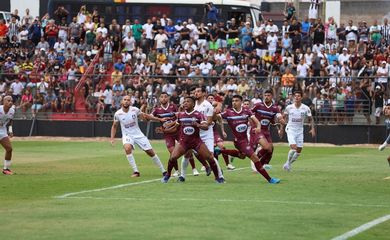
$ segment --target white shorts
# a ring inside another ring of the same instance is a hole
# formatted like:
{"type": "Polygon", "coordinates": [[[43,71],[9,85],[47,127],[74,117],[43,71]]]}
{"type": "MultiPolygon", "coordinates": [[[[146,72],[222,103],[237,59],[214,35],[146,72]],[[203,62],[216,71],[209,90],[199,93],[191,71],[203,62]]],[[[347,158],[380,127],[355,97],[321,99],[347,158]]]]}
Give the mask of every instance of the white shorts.
{"type": "Polygon", "coordinates": [[[286,128],[287,137],[289,145],[297,145],[297,147],[302,148],[303,146],[303,139],[304,139],[303,135],[303,131],[291,130],[287,130],[286,128]]]}
{"type": "Polygon", "coordinates": [[[0,131],[0,140],[1,140],[6,137],[8,137],[8,134],[2,131],[0,131]]]}
{"type": "Polygon", "coordinates": [[[206,146],[208,150],[212,153],[214,153],[214,138],[209,138],[205,139],[201,139],[202,141],[206,146]]]}
{"type": "Polygon", "coordinates": [[[317,12],[318,14],[318,10],[314,8],[310,8],[309,11],[309,16],[308,14],[309,19],[317,19],[317,14],[318,16],[317,12]]]}
{"type": "Polygon", "coordinates": [[[140,148],[145,151],[152,149],[152,147],[149,141],[146,136],[138,137],[133,138],[133,137],[126,135],[122,137],[123,145],[128,144],[132,145],[134,148],[134,144],[135,144],[140,148]]]}

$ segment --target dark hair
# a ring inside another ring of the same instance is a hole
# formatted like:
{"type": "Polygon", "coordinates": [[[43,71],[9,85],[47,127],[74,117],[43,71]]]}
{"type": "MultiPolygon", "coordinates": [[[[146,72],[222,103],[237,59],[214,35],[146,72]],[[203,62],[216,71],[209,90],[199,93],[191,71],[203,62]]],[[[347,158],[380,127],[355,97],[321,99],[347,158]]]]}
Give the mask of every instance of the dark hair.
{"type": "Polygon", "coordinates": [[[210,96],[214,97],[214,94],[208,94],[207,98],[208,97],[210,97],[210,96]]]}
{"type": "Polygon", "coordinates": [[[168,96],[170,95],[166,92],[161,92],[160,95],[168,95],[168,96]]]}
{"type": "Polygon", "coordinates": [[[232,99],[237,98],[241,100],[242,102],[243,100],[243,99],[241,95],[236,95],[238,94],[234,95],[233,94],[232,99]]]}
{"type": "Polygon", "coordinates": [[[190,91],[191,92],[196,90],[197,86],[196,85],[192,85],[194,86],[191,86],[190,91]]]}
{"type": "Polygon", "coordinates": [[[300,94],[301,98],[303,94],[302,91],[298,90],[297,90],[295,91],[294,92],[294,96],[296,94],[300,94]]]}
{"type": "Polygon", "coordinates": [[[268,89],[264,91],[264,94],[268,94],[266,93],[273,95],[273,91],[270,89],[268,89]]]}
{"type": "Polygon", "coordinates": [[[195,105],[195,98],[191,97],[192,96],[188,96],[184,98],[187,99],[191,99],[191,100],[195,105]]]}
{"type": "Polygon", "coordinates": [[[203,93],[206,93],[207,92],[206,87],[207,86],[201,85],[203,86],[198,86],[195,88],[200,88],[203,93]]]}

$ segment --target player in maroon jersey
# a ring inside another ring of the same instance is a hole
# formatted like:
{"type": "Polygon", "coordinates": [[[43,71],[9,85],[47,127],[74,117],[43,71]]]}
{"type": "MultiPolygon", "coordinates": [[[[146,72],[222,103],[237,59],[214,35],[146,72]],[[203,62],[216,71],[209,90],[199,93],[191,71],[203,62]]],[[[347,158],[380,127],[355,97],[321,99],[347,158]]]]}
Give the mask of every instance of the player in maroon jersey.
{"type": "MultiPolygon", "coordinates": [[[[232,131],[235,138],[234,141],[235,148],[241,153],[234,156],[240,157],[243,155],[250,158],[254,164],[257,170],[268,182],[272,184],[278,183],[281,181],[276,178],[271,178],[263,167],[263,165],[250,144],[248,139],[247,132],[249,124],[249,118],[256,124],[256,128],[252,130],[259,133],[261,129],[260,123],[249,108],[242,108],[242,96],[238,95],[234,95],[232,98],[232,109],[226,109],[221,115],[222,118],[227,120],[227,122],[232,131]]],[[[221,150],[222,154],[224,152],[232,154],[232,152],[228,150],[221,150]]]]}
{"type": "MultiPolygon", "coordinates": [[[[169,103],[169,96],[166,92],[162,92],[160,95],[159,100],[160,105],[159,106],[154,108],[152,112],[153,115],[160,118],[168,118],[169,120],[164,123],[161,127],[156,128],[156,132],[159,133],[163,133],[167,148],[170,154],[173,150],[175,145],[175,141],[178,141],[179,136],[177,132],[173,133],[164,133],[164,129],[166,125],[170,124],[172,122],[176,121],[176,114],[178,110],[177,106],[173,103],[169,103]]],[[[200,174],[196,171],[194,160],[191,153],[190,153],[188,158],[194,173],[193,175],[196,176],[200,174]]],[[[175,171],[174,176],[178,176],[179,174],[178,170],[175,165],[175,171]]]]}
{"type": "MultiPolygon", "coordinates": [[[[160,182],[167,183],[171,175],[171,172],[174,166],[177,165],[177,159],[184,155],[184,154],[190,150],[194,150],[198,153],[199,157],[208,161],[216,179],[217,183],[223,183],[222,179],[218,178],[218,170],[212,154],[207,148],[201,139],[199,135],[200,129],[208,129],[208,125],[203,121],[205,121],[204,117],[201,113],[194,110],[195,103],[195,99],[191,97],[185,97],[183,104],[184,112],[179,112],[177,115],[177,121],[175,125],[176,127],[180,127],[180,136],[178,144],[174,148],[170,156],[168,164],[168,169],[166,174],[160,182]]],[[[173,126],[172,131],[176,131],[173,126]]]]}
{"type": "MultiPolygon", "coordinates": [[[[270,130],[270,125],[278,122],[278,124],[285,125],[285,121],[282,115],[278,106],[273,103],[273,95],[272,90],[265,90],[264,95],[263,102],[258,103],[251,109],[255,116],[261,124],[261,132],[259,133],[252,129],[250,133],[250,143],[255,150],[260,143],[261,149],[257,154],[263,165],[270,167],[269,163],[272,157],[273,153],[273,147],[271,135],[270,130]]],[[[283,127],[280,127],[278,132],[280,137],[284,136],[283,135],[283,127]]]]}
{"type": "MultiPolygon", "coordinates": [[[[221,127],[221,131],[223,135],[227,135],[226,134],[224,131],[222,123],[221,125],[222,118],[217,118],[215,119],[214,120],[213,130],[214,138],[214,147],[221,149],[225,149],[224,145],[224,141],[222,137],[220,135],[217,129],[217,125],[221,127]]],[[[227,170],[234,170],[235,168],[230,162],[229,157],[228,155],[223,153],[222,155],[226,165],[227,170]]],[[[209,94],[207,98],[207,102],[208,101],[214,106],[212,107],[217,107],[217,103],[214,98],[214,95],[210,94],[209,94]]],[[[218,153],[217,155],[214,151],[214,156],[218,161],[218,153]]]]}

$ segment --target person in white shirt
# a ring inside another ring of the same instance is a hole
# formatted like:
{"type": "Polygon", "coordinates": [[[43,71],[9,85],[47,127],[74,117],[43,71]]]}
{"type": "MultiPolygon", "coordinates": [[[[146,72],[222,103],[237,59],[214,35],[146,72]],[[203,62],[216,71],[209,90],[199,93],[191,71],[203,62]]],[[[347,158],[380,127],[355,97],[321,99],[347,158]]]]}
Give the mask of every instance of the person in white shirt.
{"type": "Polygon", "coordinates": [[[213,69],[213,65],[209,62],[208,63],[208,58],[204,58],[203,62],[199,65],[199,69],[201,70],[202,75],[207,76],[208,76],[212,69],[213,69]]]}
{"type": "Polygon", "coordinates": [[[133,53],[135,49],[135,44],[136,42],[133,36],[131,31],[129,32],[128,32],[126,36],[123,40],[122,42],[125,49],[129,52],[131,53],[129,54],[133,54],[133,53]]]}
{"type": "Polygon", "coordinates": [[[350,41],[354,41],[355,43],[357,42],[358,34],[358,30],[357,26],[354,26],[352,20],[349,20],[349,25],[345,28],[346,34],[346,40],[348,45],[350,41]]]}
{"type": "Polygon", "coordinates": [[[126,24],[122,26],[122,36],[128,36],[128,33],[132,31],[132,26],[129,19],[127,19],[125,23],[126,24]]]}
{"type": "Polygon", "coordinates": [[[162,64],[160,68],[161,68],[162,72],[164,75],[168,75],[173,67],[171,63],[170,64],[166,58],[163,64],[162,64]]]}
{"type": "Polygon", "coordinates": [[[151,19],[147,19],[147,23],[145,23],[142,27],[144,33],[146,33],[146,39],[153,40],[153,24],[151,23],[151,19]]]}
{"type": "Polygon", "coordinates": [[[14,117],[15,112],[15,108],[13,105],[13,101],[11,96],[5,96],[3,99],[3,105],[0,106],[0,143],[2,147],[3,147],[5,151],[4,164],[2,172],[5,175],[13,175],[13,172],[10,170],[12,154],[12,145],[10,140],[13,136],[12,121],[14,117]]]}
{"type": "Polygon", "coordinates": [[[115,113],[113,123],[111,130],[111,137],[110,141],[112,145],[114,145],[116,132],[119,124],[121,126],[122,136],[122,140],[125,152],[130,165],[132,167],[133,171],[132,177],[140,177],[140,173],[137,167],[134,157],[132,153],[135,146],[136,145],[149,155],[160,170],[164,177],[166,171],[161,162],[159,158],[155,153],[148,139],[142,132],[139,127],[138,122],[138,116],[146,120],[151,120],[163,122],[165,119],[158,118],[146,113],[141,112],[138,108],[131,106],[131,100],[130,96],[124,96],[122,100],[122,107],[115,113]]]}
{"type": "Polygon", "coordinates": [[[315,135],[315,127],[310,108],[306,105],[302,103],[302,92],[296,91],[294,94],[295,99],[294,103],[287,106],[284,112],[285,116],[288,118],[288,122],[286,126],[286,131],[288,140],[290,147],[290,151],[289,151],[287,160],[283,167],[287,171],[291,171],[291,164],[297,160],[301,153],[303,146],[303,138],[304,122],[307,117],[311,124],[311,128],[310,132],[313,138],[315,135]]]}
{"type": "Polygon", "coordinates": [[[297,77],[302,78],[306,78],[308,75],[308,71],[309,73],[310,67],[304,62],[304,58],[303,60],[302,58],[297,66],[297,77]]]}
{"type": "Polygon", "coordinates": [[[64,42],[63,42],[61,38],[58,38],[56,43],[54,44],[54,48],[57,53],[60,52],[64,52],[65,50],[65,46],[66,46],[64,42]]]}
{"type": "Polygon", "coordinates": [[[278,42],[278,38],[275,33],[276,32],[271,32],[270,35],[269,34],[267,38],[268,50],[271,56],[273,56],[275,54],[277,47],[278,42]]]}
{"type": "Polygon", "coordinates": [[[269,21],[268,19],[268,24],[265,28],[265,30],[268,34],[272,33],[276,33],[280,31],[279,30],[277,26],[273,24],[273,20],[271,18],[269,21]]]}
{"type": "Polygon", "coordinates": [[[100,28],[99,26],[96,30],[96,33],[101,33],[103,38],[106,38],[107,36],[108,31],[104,24],[105,23],[100,23],[100,28]]]}
{"type": "Polygon", "coordinates": [[[386,61],[382,61],[380,66],[378,68],[376,74],[377,78],[376,82],[380,84],[383,84],[387,89],[387,85],[389,74],[388,69],[386,61]]]}
{"type": "Polygon", "coordinates": [[[345,62],[349,62],[350,58],[350,54],[349,56],[347,48],[343,48],[343,53],[339,55],[338,60],[339,65],[341,65],[345,62]]]}

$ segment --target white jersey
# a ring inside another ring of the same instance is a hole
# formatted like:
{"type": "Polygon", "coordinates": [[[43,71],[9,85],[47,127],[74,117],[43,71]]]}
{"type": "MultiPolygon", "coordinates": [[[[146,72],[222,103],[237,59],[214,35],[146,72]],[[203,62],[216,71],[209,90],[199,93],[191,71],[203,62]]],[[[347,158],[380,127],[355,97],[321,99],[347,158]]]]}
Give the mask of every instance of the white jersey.
{"type": "Polygon", "coordinates": [[[138,123],[138,115],[140,114],[140,110],[136,107],[134,107],[130,106],[128,111],[127,113],[122,110],[122,108],[117,111],[114,116],[114,122],[119,122],[121,127],[122,135],[123,139],[125,136],[129,136],[132,138],[136,138],[145,136],[140,129],[138,123]]]}
{"type": "Polygon", "coordinates": [[[8,136],[7,131],[7,126],[12,119],[13,119],[15,112],[15,108],[13,107],[12,106],[6,114],[4,111],[4,107],[2,104],[0,107],[0,138],[2,138],[6,136],[8,136]]]}
{"type": "MultiPolygon", "coordinates": [[[[199,112],[203,114],[206,119],[209,117],[212,117],[214,112],[214,108],[211,104],[211,103],[205,100],[200,104],[198,106],[198,101],[196,102],[195,107],[194,109],[199,112]]],[[[209,139],[214,137],[213,132],[213,125],[210,125],[208,129],[209,130],[200,130],[200,137],[202,140],[209,139]]]]}
{"type": "Polygon", "coordinates": [[[303,104],[298,108],[296,107],[294,103],[287,106],[284,112],[288,117],[288,122],[286,127],[287,131],[293,130],[296,131],[303,131],[303,127],[304,123],[306,117],[311,117],[311,111],[309,107],[307,105],[303,104]]]}

